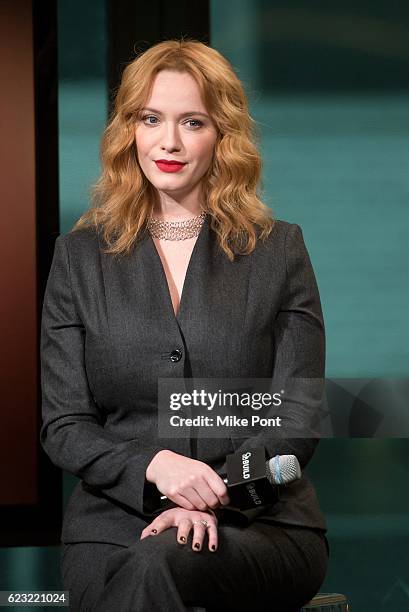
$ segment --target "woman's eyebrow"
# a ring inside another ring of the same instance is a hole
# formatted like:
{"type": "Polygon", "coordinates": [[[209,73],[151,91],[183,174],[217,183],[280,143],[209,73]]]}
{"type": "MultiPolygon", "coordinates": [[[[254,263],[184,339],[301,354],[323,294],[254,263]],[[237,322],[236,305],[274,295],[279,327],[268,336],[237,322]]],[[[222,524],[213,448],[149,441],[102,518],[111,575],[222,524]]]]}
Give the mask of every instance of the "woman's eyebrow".
{"type": "MultiPolygon", "coordinates": [[[[198,111],[189,111],[181,114],[180,117],[182,117],[194,115],[200,115],[208,118],[208,115],[202,112],[198,111]]],[[[140,110],[144,111],[148,111],[153,112],[157,114],[162,114],[161,111],[148,107],[145,107],[140,110]]]]}

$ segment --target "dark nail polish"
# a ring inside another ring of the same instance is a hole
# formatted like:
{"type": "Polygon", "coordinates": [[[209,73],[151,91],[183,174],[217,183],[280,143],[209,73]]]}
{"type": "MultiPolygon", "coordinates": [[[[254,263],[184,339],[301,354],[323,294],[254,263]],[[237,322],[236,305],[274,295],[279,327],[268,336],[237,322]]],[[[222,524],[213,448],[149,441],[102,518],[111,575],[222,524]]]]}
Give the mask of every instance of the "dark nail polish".
{"type": "Polygon", "coordinates": [[[181,540],[184,544],[186,542],[186,538],[184,536],[180,536],[180,542],[181,540]]]}
{"type": "Polygon", "coordinates": [[[156,534],[157,532],[157,530],[155,529],[153,529],[150,531],[156,534]]]}
{"type": "Polygon", "coordinates": [[[212,545],[211,547],[211,551],[212,549],[214,551],[216,547],[214,546],[216,545],[212,545]]]}
{"type": "Polygon", "coordinates": [[[199,543],[195,543],[194,546],[197,550],[198,549],[200,548],[200,544],[199,543]]]}

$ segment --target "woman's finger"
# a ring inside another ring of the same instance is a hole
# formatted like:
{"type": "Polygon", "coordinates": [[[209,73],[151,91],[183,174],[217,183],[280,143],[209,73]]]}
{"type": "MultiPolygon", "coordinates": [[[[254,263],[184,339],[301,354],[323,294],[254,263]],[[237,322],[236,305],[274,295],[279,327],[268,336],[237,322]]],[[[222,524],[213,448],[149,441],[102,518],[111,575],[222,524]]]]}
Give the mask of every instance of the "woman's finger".
{"type": "Polygon", "coordinates": [[[195,551],[200,551],[202,548],[204,537],[206,533],[207,529],[201,522],[194,522],[193,526],[194,530],[192,548],[195,551]]]}
{"type": "Polygon", "coordinates": [[[192,523],[191,519],[187,518],[183,518],[179,523],[178,527],[177,536],[177,541],[182,544],[186,544],[190,530],[192,529],[192,523]]]}
{"type": "Polygon", "coordinates": [[[156,535],[161,532],[172,526],[171,521],[165,516],[160,516],[156,518],[150,524],[145,527],[141,534],[140,540],[141,540],[150,535],[156,535]]]}
{"type": "Polygon", "coordinates": [[[173,497],[175,498],[168,498],[170,499],[180,507],[186,510],[192,511],[196,510],[195,506],[186,498],[183,496],[179,494],[178,494],[173,497]]]}
{"type": "Polygon", "coordinates": [[[207,510],[208,506],[205,500],[201,496],[195,488],[189,487],[184,491],[184,495],[188,498],[189,502],[193,504],[195,509],[203,511],[203,512],[207,510]]]}
{"type": "MultiPolygon", "coordinates": [[[[213,480],[209,478],[205,478],[205,486],[198,488],[198,492],[205,502],[208,509],[215,508],[219,507],[222,503],[223,498],[218,496],[215,492],[213,486],[213,480]]],[[[221,479],[216,473],[212,471],[215,477],[221,479]]]]}
{"type": "Polygon", "coordinates": [[[207,528],[208,540],[209,540],[208,544],[209,550],[214,553],[217,549],[218,545],[218,532],[217,527],[218,526],[213,523],[209,523],[209,527],[207,528]]]}

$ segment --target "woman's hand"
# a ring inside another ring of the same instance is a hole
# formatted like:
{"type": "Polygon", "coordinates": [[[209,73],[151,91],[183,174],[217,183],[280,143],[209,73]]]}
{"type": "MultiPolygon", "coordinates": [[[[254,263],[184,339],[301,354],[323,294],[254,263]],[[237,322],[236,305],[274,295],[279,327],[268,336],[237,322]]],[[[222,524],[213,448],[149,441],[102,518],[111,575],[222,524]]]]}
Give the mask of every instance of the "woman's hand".
{"type": "Polygon", "coordinates": [[[206,532],[208,536],[208,548],[212,553],[217,549],[218,541],[217,525],[218,521],[215,515],[212,511],[207,512],[185,510],[184,508],[172,508],[163,512],[156,518],[142,531],[140,540],[152,535],[156,535],[171,527],[178,527],[176,538],[178,543],[182,544],[186,544],[190,532],[193,527],[193,538],[192,549],[195,551],[201,551],[206,532]],[[194,521],[200,521],[205,519],[208,523],[208,527],[199,522],[194,524],[194,521]]]}
{"type": "Polygon", "coordinates": [[[159,491],[178,506],[187,510],[194,510],[207,511],[230,503],[227,488],[221,477],[209,466],[205,463],[179,454],[169,450],[165,449],[158,452],[151,461],[146,470],[146,480],[154,483],[159,491]]]}

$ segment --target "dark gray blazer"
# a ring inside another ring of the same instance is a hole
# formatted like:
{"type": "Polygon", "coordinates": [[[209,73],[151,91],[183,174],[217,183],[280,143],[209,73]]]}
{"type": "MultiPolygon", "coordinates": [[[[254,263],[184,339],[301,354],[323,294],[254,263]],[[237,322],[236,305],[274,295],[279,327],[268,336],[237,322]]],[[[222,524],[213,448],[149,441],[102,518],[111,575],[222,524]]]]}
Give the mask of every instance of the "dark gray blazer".
{"type": "MultiPolygon", "coordinates": [[[[321,304],[314,274],[299,225],[278,220],[266,242],[259,242],[251,255],[238,256],[232,264],[217,244],[215,233],[207,216],[192,252],[185,280],[179,313],[175,318],[165,272],[153,241],[146,231],[130,256],[118,259],[100,252],[103,238],[90,228],[62,235],[57,238],[43,304],[41,338],[42,425],[40,435],[41,444],[53,463],[80,478],[72,494],[65,513],[61,538],[63,542],[98,541],[128,545],[134,542],[137,517],[155,517],[160,510],[158,489],[145,479],[146,467],[159,450],[166,448],[207,463],[220,475],[225,475],[225,455],[249,446],[243,438],[198,439],[195,446],[190,439],[166,439],[157,437],[157,381],[159,377],[238,378],[269,378],[273,374],[324,379],[325,341],[321,304]],[[177,348],[182,357],[177,362],[170,356],[177,348]]],[[[257,513],[266,520],[327,530],[312,484],[304,474],[300,480],[284,488],[277,505],[245,514],[246,521],[253,521],[257,513]]],[[[268,455],[295,454],[303,469],[312,457],[318,440],[309,438],[271,439],[264,433],[255,446],[264,445],[268,455]]],[[[228,508],[218,511],[219,521],[228,515],[228,508]]]]}

